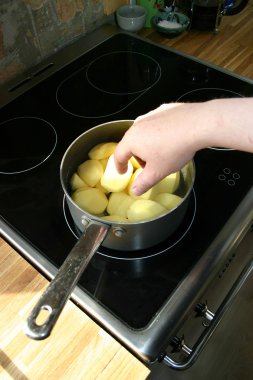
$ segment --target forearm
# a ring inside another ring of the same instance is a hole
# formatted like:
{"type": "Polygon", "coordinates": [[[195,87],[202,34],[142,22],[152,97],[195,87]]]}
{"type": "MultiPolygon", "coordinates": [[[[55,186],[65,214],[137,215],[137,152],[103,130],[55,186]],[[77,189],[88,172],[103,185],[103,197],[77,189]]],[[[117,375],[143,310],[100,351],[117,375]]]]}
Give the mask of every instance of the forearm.
{"type": "Polygon", "coordinates": [[[213,100],[201,103],[165,104],[153,111],[136,119],[133,125],[128,131],[115,150],[115,160],[118,171],[125,172],[127,161],[132,155],[138,158],[143,164],[144,169],[135,182],[136,194],[141,194],[168,174],[181,169],[195,154],[198,150],[209,147],[220,147],[253,152],[253,98],[236,98],[232,99],[225,99],[213,100]]]}
{"type": "Polygon", "coordinates": [[[213,100],[206,103],[203,111],[207,114],[201,118],[204,125],[197,124],[195,133],[199,140],[198,142],[200,148],[211,146],[231,148],[244,151],[253,152],[253,98],[235,98],[233,99],[213,100]]]}

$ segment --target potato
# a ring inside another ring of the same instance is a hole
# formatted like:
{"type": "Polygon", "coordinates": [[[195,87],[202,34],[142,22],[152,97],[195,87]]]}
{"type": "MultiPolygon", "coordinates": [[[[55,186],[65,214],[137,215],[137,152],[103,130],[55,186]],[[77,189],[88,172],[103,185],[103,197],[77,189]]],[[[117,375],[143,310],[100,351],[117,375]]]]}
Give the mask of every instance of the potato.
{"type": "Polygon", "coordinates": [[[75,203],[81,208],[85,211],[89,212],[91,214],[96,214],[94,215],[102,214],[105,210],[107,206],[108,202],[108,200],[105,194],[100,190],[96,188],[92,188],[88,187],[89,188],[84,188],[83,190],[79,189],[72,194],[72,198],[75,203]]]}
{"type": "Polygon", "coordinates": [[[156,185],[143,194],[139,196],[134,195],[132,191],[133,184],[137,176],[144,170],[134,156],[129,160],[127,172],[123,174],[118,173],[115,165],[113,153],[118,143],[114,142],[106,142],[96,145],[89,151],[88,155],[89,159],[79,165],[76,172],[72,176],[70,180],[70,185],[73,192],[72,197],[73,201],[83,210],[109,221],[122,222],[136,222],[148,220],[155,218],[167,212],[178,205],[183,199],[173,193],[178,189],[180,178],[180,172],[174,173],[166,177],[156,185]]]}
{"type": "Polygon", "coordinates": [[[137,222],[152,219],[158,216],[167,212],[167,209],[158,203],[154,201],[150,200],[138,199],[133,202],[130,206],[127,211],[127,216],[130,222],[137,222]]]}
{"type": "Polygon", "coordinates": [[[153,188],[150,189],[144,193],[138,196],[134,194],[133,195],[132,188],[133,184],[137,176],[141,173],[143,169],[141,168],[139,168],[133,173],[127,187],[127,191],[129,195],[133,198],[138,199],[151,199],[152,197],[153,192],[153,188]]]}
{"type": "Polygon", "coordinates": [[[87,184],[81,179],[79,175],[75,172],[71,177],[70,182],[71,190],[74,191],[79,188],[81,188],[87,186],[87,184]]]}
{"type": "Polygon", "coordinates": [[[121,174],[117,171],[114,160],[114,155],[111,155],[109,159],[105,170],[103,175],[101,179],[101,185],[110,192],[120,192],[126,188],[131,178],[133,170],[133,167],[129,160],[128,164],[128,168],[127,171],[123,174],[121,174]]]}
{"type": "Polygon", "coordinates": [[[105,159],[109,157],[113,154],[117,144],[116,142],[104,142],[106,143],[101,143],[96,145],[89,151],[88,156],[90,159],[95,160],[100,160],[105,159]]]}
{"type": "Polygon", "coordinates": [[[80,191],[84,191],[83,190],[91,187],[87,186],[82,186],[84,187],[77,188],[75,191],[76,193],[80,191]]]}
{"type": "Polygon", "coordinates": [[[163,206],[168,210],[170,210],[174,208],[179,205],[182,201],[182,198],[174,194],[164,193],[160,193],[155,196],[153,200],[157,202],[163,206]]]}
{"type": "Polygon", "coordinates": [[[104,171],[106,167],[108,162],[108,158],[100,160],[99,161],[102,165],[104,171]]]}
{"type": "Polygon", "coordinates": [[[108,221],[121,222],[128,222],[128,219],[118,215],[105,215],[107,216],[102,216],[101,219],[108,220],[108,221]]]}
{"type": "Polygon", "coordinates": [[[174,193],[177,189],[179,185],[180,177],[180,173],[178,170],[178,172],[170,174],[163,179],[157,184],[153,187],[154,191],[154,194],[163,193],[174,193]]]}
{"type": "Polygon", "coordinates": [[[134,199],[124,192],[118,192],[116,193],[111,193],[109,199],[107,207],[107,210],[108,214],[113,215],[117,215],[122,217],[127,218],[127,211],[129,207],[134,201],[134,199]]]}
{"type": "Polygon", "coordinates": [[[194,165],[192,161],[191,161],[181,169],[182,175],[184,179],[185,186],[188,188],[191,186],[193,178],[194,178],[194,165]]]}
{"type": "Polygon", "coordinates": [[[77,173],[81,178],[88,186],[93,187],[99,182],[102,176],[104,171],[101,163],[97,160],[86,160],[86,161],[79,165],[77,169],[77,173]]]}
{"type": "Polygon", "coordinates": [[[134,156],[133,155],[130,159],[130,161],[132,164],[134,169],[138,169],[142,167],[141,166],[140,164],[134,156]]]}
{"type": "Polygon", "coordinates": [[[109,194],[108,190],[107,190],[101,185],[101,181],[99,181],[96,185],[95,187],[102,191],[103,193],[108,194],[109,194]]]}

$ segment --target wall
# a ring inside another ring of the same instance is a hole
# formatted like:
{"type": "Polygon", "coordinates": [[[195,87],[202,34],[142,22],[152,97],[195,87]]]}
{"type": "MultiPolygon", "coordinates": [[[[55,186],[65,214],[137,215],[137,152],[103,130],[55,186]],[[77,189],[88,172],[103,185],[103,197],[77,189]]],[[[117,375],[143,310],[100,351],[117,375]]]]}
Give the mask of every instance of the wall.
{"type": "Polygon", "coordinates": [[[104,22],[103,0],[5,0],[0,2],[0,83],[5,82],[38,63],[43,59],[81,36],[94,29],[104,22]]]}

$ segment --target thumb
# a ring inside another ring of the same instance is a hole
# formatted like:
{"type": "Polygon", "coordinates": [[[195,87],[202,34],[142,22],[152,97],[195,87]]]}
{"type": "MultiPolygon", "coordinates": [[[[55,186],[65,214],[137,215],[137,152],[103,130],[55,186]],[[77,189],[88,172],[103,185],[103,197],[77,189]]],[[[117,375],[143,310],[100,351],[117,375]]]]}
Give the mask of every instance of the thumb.
{"type": "Polygon", "coordinates": [[[164,178],[162,176],[160,178],[154,170],[145,166],[145,167],[141,173],[137,176],[133,184],[132,191],[135,195],[141,195],[144,193],[157,183],[158,183],[160,179],[164,178]]]}

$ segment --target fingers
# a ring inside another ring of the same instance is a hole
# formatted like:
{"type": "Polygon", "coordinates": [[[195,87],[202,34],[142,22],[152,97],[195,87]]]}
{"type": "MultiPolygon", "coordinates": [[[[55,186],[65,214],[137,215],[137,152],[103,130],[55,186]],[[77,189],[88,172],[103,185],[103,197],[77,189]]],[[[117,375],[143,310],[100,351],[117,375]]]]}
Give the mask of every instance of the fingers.
{"type": "Polygon", "coordinates": [[[114,152],[114,157],[115,165],[117,170],[120,174],[124,174],[127,170],[128,166],[128,161],[132,156],[133,155],[130,149],[128,149],[127,145],[126,147],[123,141],[121,140],[118,144],[114,152]]]}
{"type": "Polygon", "coordinates": [[[147,191],[147,190],[153,186],[153,182],[151,179],[151,178],[145,176],[145,171],[143,171],[135,180],[132,188],[132,192],[137,196],[141,195],[147,191]]]}
{"type": "Polygon", "coordinates": [[[140,195],[144,193],[156,184],[163,178],[164,178],[167,173],[168,172],[158,171],[157,169],[153,168],[152,164],[147,163],[147,164],[142,172],[138,175],[133,184],[132,190],[135,195],[140,195]]]}

